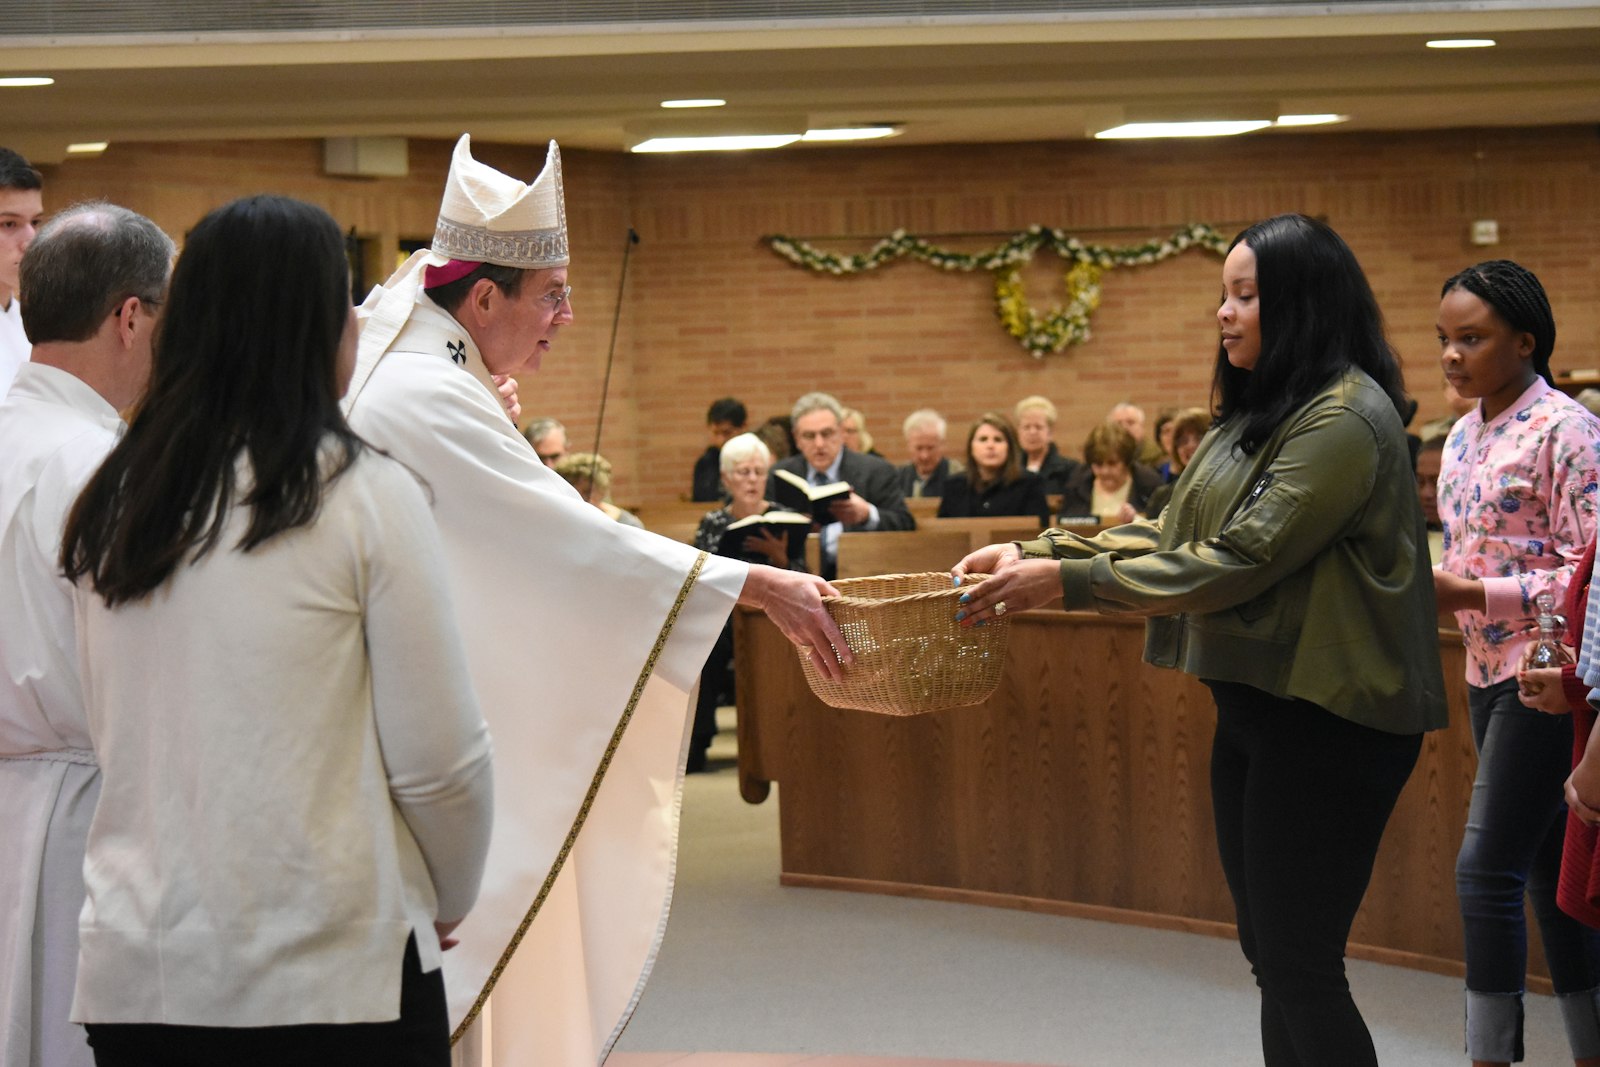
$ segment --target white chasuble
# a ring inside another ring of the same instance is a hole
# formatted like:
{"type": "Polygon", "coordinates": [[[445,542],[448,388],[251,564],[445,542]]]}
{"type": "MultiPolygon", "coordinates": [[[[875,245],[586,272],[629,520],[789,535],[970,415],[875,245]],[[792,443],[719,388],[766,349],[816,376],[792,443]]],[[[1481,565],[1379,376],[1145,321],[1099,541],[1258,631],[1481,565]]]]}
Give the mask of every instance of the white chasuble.
{"type": "Polygon", "coordinates": [[[442,535],[471,672],[495,745],[495,824],[482,894],[443,959],[458,1061],[508,1067],[560,1067],[603,1062],[637,1002],[663,934],[673,881],[683,761],[698,674],[746,578],[747,567],[611,521],[542,463],[508,418],[468,333],[415,286],[426,252],[367,300],[356,375],[345,403],[353,429],[423,478],[442,535]],[[493,1014],[482,1011],[492,990],[493,1014]]]}

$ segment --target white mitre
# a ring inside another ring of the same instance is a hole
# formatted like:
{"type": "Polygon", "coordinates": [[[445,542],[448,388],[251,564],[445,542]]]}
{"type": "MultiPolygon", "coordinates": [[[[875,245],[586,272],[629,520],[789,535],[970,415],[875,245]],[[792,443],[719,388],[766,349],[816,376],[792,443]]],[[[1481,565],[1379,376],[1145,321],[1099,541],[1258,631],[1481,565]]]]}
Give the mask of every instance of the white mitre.
{"type": "Polygon", "coordinates": [[[545,168],[530,186],[473,159],[470,152],[470,135],[464,133],[455,147],[432,243],[433,254],[449,259],[529,269],[553,268],[569,264],[568,241],[559,150],[555,140],[550,141],[545,168]]]}
{"type": "Polygon", "coordinates": [[[455,146],[431,248],[417,251],[385,283],[374,288],[357,311],[361,329],[356,367],[344,401],[348,412],[377,364],[404,328],[425,288],[441,286],[464,276],[483,263],[526,269],[558,268],[569,264],[568,239],[559,148],[551,139],[545,167],[531,185],[497,171],[470,156],[470,135],[464,133],[455,146]]]}

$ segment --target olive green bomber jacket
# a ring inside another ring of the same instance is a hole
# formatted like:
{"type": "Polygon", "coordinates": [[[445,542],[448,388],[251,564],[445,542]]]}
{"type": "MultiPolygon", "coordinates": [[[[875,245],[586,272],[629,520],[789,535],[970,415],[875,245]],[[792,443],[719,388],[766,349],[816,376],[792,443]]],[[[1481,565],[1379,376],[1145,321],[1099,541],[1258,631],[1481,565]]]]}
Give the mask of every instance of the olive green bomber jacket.
{"type": "Polygon", "coordinates": [[[1447,714],[1426,534],[1402,425],[1387,394],[1365,373],[1351,368],[1290,417],[1252,456],[1237,449],[1238,422],[1211,430],[1175,486],[1171,502],[1158,519],[1119,526],[1088,538],[1055,528],[1020,546],[1029,558],[1060,558],[1065,608],[1148,616],[1145,661],[1208,679],[1245,683],[1280,697],[1305,699],[1350,720],[1393,733],[1415,733],[1446,726],[1447,714]]]}

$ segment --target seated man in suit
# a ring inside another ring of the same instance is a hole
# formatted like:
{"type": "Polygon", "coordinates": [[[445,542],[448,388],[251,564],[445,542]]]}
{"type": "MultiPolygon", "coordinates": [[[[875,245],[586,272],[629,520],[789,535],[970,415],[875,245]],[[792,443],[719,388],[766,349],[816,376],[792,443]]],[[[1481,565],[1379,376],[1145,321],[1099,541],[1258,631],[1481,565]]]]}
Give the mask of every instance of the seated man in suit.
{"type": "Polygon", "coordinates": [[[564,425],[554,418],[545,417],[532,420],[523,434],[533,447],[540,460],[544,465],[553,469],[570,449],[569,439],[564,425]]]}
{"type": "Polygon", "coordinates": [[[1113,406],[1107,417],[1107,422],[1121,427],[1132,436],[1136,444],[1135,462],[1153,469],[1166,458],[1161,444],[1146,433],[1146,415],[1143,409],[1129,401],[1123,401],[1113,406]]]}
{"type": "Polygon", "coordinates": [[[836,574],[838,537],[841,530],[914,530],[916,522],[906,508],[893,467],[880,458],[851,451],[844,446],[841,433],[842,407],[830,394],[815,392],[806,394],[795,403],[791,416],[798,453],[775,464],[768,485],[767,497],[788,509],[810,513],[810,504],[801,491],[776,475],[783,469],[817,486],[844,481],[852,488],[848,495],[831,505],[833,522],[820,526],[822,575],[829,580],[836,574]]]}
{"type": "Polygon", "coordinates": [[[936,410],[925,408],[913,412],[903,423],[903,433],[912,461],[896,469],[902,497],[940,496],[945,479],[953,475],[963,473],[965,468],[959,460],[952,460],[944,455],[947,427],[946,421],[936,410]]]}

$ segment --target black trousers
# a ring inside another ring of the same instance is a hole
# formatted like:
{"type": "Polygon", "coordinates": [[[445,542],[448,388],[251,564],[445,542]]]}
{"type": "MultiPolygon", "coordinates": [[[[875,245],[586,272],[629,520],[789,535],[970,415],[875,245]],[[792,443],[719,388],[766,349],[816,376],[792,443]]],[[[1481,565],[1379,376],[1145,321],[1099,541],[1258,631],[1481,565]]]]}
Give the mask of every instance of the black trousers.
{"type": "Polygon", "coordinates": [[[1261,1026],[1265,1067],[1377,1067],[1371,1036],[1350,994],[1343,961],[1349,929],[1366,890],[1385,825],[1420,752],[1422,736],[1391,734],[1351,722],[1305,701],[1279,699],[1250,686],[1209,681],[1219,713],[1212,757],[1211,783],[1219,853],[1236,910],[1240,943],[1262,993],[1261,1026]]]}
{"type": "Polygon", "coordinates": [[[97,1067],[330,1067],[363,1064],[386,1067],[448,1067],[450,1060],[449,1028],[442,969],[423,974],[414,938],[408,942],[404,959],[399,1020],[380,1023],[318,1024],[263,1027],[214,1027],[153,1024],[91,1024],[86,1027],[97,1067]]]}
{"type": "Polygon", "coordinates": [[[723,697],[731,698],[734,694],[733,639],[730,620],[725,623],[703,667],[689,746],[687,769],[691,772],[706,770],[707,751],[717,731],[716,713],[723,697]]]}

